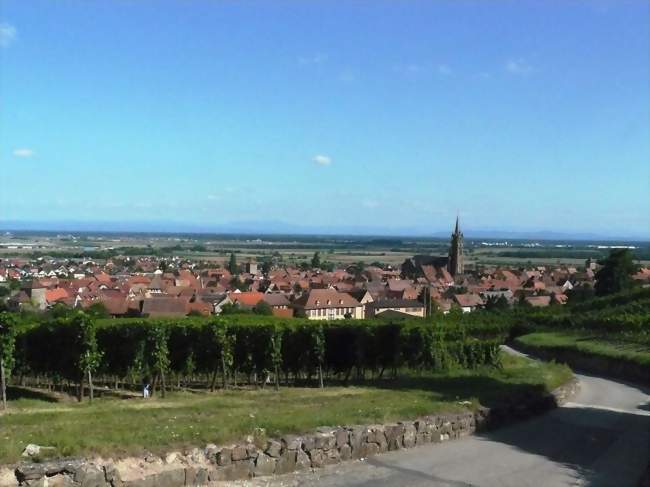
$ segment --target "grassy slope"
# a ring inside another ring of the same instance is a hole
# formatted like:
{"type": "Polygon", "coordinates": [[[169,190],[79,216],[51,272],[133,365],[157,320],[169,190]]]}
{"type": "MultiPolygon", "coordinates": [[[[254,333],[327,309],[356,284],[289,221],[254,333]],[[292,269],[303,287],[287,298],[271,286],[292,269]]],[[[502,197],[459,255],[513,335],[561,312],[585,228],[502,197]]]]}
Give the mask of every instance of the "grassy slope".
{"type": "Polygon", "coordinates": [[[650,348],[646,345],[630,341],[612,334],[604,336],[588,332],[553,332],[549,331],[532,333],[516,338],[515,341],[526,345],[541,348],[556,348],[572,350],[619,359],[624,359],[641,364],[650,366],[650,348]]]}
{"type": "Polygon", "coordinates": [[[0,464],[15,462],[27,442],[55,447],[60,455],[102,454],[116,456],[139,453],[145,450],[157,452],[189,446],[201,446],[209,442],[222,443],[239,439],[258,428],[264,428],[269,436],[305,432],[324,425],[364,424],[409,418],[441,411],[456,411],[481,405],[493,405],[506,400],[516,400],[517,396],[553,389],[570,378],[571,372],[567,367],[505,356],[503,370],[487,369],[407,377],[394,381],[384,381],[361,387],[329,387],[323,390],[306,388],[283,388],[279,393],[272,390],[243,390],[213,393],[174,393],[164,400],[155,397],[145,402],[140,399],[99,399],[92,406],[73,402],[48,402],[42,398],[17,398],[11,401],[10,412],[0,417],[0,464]],[[472,404],[460,404],[469,400],[472,404]]]}

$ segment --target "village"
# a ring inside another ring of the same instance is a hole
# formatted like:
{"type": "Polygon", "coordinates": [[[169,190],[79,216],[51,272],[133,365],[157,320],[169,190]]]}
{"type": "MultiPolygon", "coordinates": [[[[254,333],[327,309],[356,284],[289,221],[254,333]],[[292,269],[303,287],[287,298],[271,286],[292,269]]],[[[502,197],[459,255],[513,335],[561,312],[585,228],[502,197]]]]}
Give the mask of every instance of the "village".
{"type": "MultiPolygon", "coordinates": [[[[588,259],[582,267],[566,265],[548,266],[477,266],[466,270],[463,261],[463,236],[457,224],[450,241],[449,256],[414,255],[399,266],[354,264],[327,270],[317,250],[308,265],[276,265],[266,262],[261,264],[249,258],[240,263],[233,252],[225,265],[216,267],[213,263],[177,257],[133,256],[117,256],[101,263],[91,259],[49,258],[6,258],[0,260],[0,290],[4,290],[1,305],[12,311],[44,311],[57,307],[98,310],[103,316],[122,317],[173,317],[249,313],[272,315],[283,318],[304,317],[314,320],[425,317],[437,312],[448,313],[453,310],[471,312],[480,309],[503,309],[515,306],[542,307],[565,304],[570,299],[583,299],[592,295],[598,264],[588,259]]],[[[650,269],[642,267],[633,278],[646,283],[650,282],[650,269]]]]}

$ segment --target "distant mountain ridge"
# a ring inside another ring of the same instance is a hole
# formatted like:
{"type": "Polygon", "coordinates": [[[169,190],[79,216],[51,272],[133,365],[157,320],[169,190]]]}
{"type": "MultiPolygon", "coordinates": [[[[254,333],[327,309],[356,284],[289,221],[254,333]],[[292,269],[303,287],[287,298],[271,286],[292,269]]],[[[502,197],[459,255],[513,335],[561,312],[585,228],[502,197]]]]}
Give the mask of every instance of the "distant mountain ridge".
{"type": "MultiPolygon", "coordinates": [[[[240,221],[211,225],[170,221],[99,221],[95,222],[85,221],[38,221],[0,220],[0,231],[94,232],[157,233],[237,234],[264,235],[321,235],[326,236],[339,235],[362,236],[413,237],[427,237],[448,238],[452,229],[444,230],[411,226],[399,227],[338,225],[329,227],[321,226],[298,225],[280,221],[240,221]]],[[[465,237],[470,239],[557,240],[624,241],[650,241],[650,235],[606,235],[594,233],[573,233],[544,230],[472,229],[463,229],[465,237]]]]}

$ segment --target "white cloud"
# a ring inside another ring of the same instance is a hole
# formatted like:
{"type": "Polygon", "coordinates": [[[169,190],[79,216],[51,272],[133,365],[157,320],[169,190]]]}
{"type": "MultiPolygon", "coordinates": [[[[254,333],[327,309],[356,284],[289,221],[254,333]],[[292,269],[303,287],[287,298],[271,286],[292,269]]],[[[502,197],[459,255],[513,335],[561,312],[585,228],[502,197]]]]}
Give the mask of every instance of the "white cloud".
{"type": "Polygon", "coordinates": [[[322,166],[326,166],[330,165],[332,161],[330,157],[326,155],[317,155],[312,158],[312,159],[315,163],[322,166]]]}
{"type": "Polygon", "coordinates": [[[222,198],[218,195],[214,194],[209,194],[207,197],[208,200],[212,200],[212,201],[221,199],[222,198]]]}
{"type": "Polygon", "coordinates": [[[505,70],[509,73],[513,75],[526,76],[530,74],[534,71],[533,67],[524,60],[520,58],[518,59],[509,59],[505,64],[505,70]]]}
{"type": "Polygon", "coordinates": [[[8,47],[15,40],[16,36],[16,31],[15,27],[8,23],[0,23],[0,47],[8,47]]]}
{"type": "Polygon", "coordinates": [[[448,65],[444,64],[441,64],[437,66],[437,73],[442,76],[449,76],[453,74],[453,70],[448,65]]]}
{"type": "Polygon", "coordinates": [[[14,150],[13,149],[13,154],[15,157],[26,158],[32,157],[35,154],[33,150],[28,148],[18,148],[14,150]]]}

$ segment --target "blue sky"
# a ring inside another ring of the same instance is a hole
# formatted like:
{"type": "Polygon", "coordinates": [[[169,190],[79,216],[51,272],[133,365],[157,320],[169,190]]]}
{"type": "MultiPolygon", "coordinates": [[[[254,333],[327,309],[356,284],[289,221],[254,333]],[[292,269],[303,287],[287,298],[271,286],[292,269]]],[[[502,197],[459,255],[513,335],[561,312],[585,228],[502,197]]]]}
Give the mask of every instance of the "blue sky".
{"type": "Polygon", "coordinates": [[[232,222],[278,222],[322,228],[378,228],[390,232],[449,230],[457,211],[468,229],[539,230],[650,237],[650,3],[646,1],[533,2],[519,1],[326,1],[43,1],[3,0],[0,15],[0,221],[156,221],[216,225],[232,222]]]}

